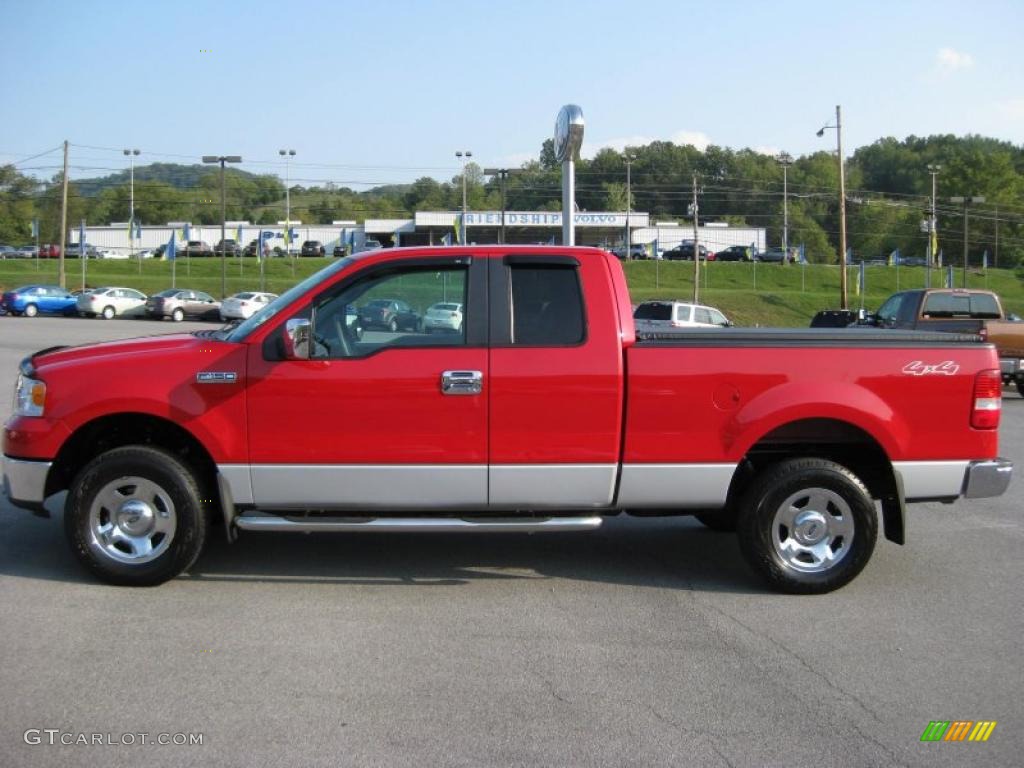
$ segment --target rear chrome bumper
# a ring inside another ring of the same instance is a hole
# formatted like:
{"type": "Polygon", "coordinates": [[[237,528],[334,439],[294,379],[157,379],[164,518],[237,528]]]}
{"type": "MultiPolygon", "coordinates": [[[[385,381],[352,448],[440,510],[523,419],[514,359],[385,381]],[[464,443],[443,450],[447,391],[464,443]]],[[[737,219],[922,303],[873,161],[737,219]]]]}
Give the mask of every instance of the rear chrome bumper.
{"type": "Polygon", "coordinates": [[[48,461],[26,460],[13,458],[3,455],[3,491],[13,505],[36,511],[40,509],[45,498],[44,494],[47,476],[53,462],[48,461]]]}
{"type": "Polygon", "coordinates": [[[1007,490],[1012,476],[1013,464],[1010,460],[1003,458],[997,458],[992,460],[972,462],[968,467],[965,476],[963,494],[964,498],[987,498],[1001,495],[1007,490]]]}

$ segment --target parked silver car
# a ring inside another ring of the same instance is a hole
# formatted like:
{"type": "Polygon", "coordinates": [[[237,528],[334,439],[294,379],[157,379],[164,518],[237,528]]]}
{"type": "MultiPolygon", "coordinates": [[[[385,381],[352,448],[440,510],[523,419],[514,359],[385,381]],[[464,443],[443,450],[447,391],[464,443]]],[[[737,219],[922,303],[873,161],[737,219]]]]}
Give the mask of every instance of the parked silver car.
{"type": "Polygon", "coordinates": [[[187,317],[195,319],[220,320],[220,302],[203,292],[186,289],[168,289],[149,297],[146,302],[146,313],[151,317],[161,319],[169,317],[178,323],[187,317]]]}
{"type": "Polygon", "coordinates": [[[80,293],[77,299],[77,310],[79,315],[90,317],[100,316],[108,320],[118,316],[143,317],[146,313],[146,295],[135,289],[122,287],[101,287],[80,293]]]}

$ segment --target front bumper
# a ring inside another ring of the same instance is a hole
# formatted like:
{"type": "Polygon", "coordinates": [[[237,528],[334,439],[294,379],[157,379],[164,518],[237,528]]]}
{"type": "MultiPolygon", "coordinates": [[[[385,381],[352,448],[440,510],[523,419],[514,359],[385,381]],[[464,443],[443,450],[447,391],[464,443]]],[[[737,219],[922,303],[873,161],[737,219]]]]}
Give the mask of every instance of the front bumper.
{"type": "Polygon", "coordinates": [[[42,510],[45,498],[44,494],[48,473],[52,465],[50,461],[16,459],[3,455],[3,491],[13,505],[34,511],[42,510]]]}
{"type": "Polygon", "coordinates": [[[968,466],[964,482],[963,497],[968,498],[987,498],[1001,495],[1007,490],[1012,476],[1013,464],[1010,460],[1003,458],[996,458],[991,460],[973,462],[968,466]]]}

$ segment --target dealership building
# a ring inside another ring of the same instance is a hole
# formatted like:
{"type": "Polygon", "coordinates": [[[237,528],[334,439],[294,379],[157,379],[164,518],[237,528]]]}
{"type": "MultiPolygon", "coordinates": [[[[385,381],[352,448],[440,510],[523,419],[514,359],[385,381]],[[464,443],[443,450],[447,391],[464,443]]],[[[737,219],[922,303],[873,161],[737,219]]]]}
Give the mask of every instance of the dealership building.
{"type": "MultiPolygon", "coordinates": [[[[562,213],[550,211],[471,211],[463,215],[457,211],[418,211],[412,218],[333,222],[329,225],[290,222],[292,248],[307,240],[321,241],[329,253],[339,244],[360,248],[370,239],[386,246],[439,245],[457,243],[463,230],[467,244],[499,242],[504,216],[504,242],[534,244],[558,244],[562,239],[562,213]]],[[[694,239],[692,224],[667,221],[650,222],[649,214],[640,212],[582,212],[574,213],[576,244],[610,248],[624,243],[627,225],[633,244],[655,245],[661,251],[694,239]]],[[[195,225],[184,222],[171,222],[162,226],[141,226],[130,241],[128,223],[84,227],[86,243],[101,249],[127,254],[130,250],[151,249],[166,244],[175,232],[178,239],[200,240],[212,246],[221,239],[221,225],[195,225]]],[[[698,240],[713,252],[733,245],[752,246],[758,251],[766,248],[765,229],[707,222],[698,228],[698,240]]],[[[259,225],[231,220],[226,225],[226,236],[244,245],[262,236],[271,248],[285,246],[285,221],[274,225],[259,225]]],[[[79,228],[69,231],[71,243],[79,242],[79,228]]]]}

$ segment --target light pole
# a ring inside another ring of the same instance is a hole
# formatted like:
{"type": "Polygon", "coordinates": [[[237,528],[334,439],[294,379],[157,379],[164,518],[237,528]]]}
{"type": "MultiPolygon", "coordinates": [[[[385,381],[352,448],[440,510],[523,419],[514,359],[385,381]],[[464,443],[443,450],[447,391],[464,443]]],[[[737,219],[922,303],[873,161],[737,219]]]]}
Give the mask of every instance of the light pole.
{"type": "Polygon", "coordinates": [[[290,231],[290,159],[296,155],[295,149],[279,149],[279,155],[285,158],[286,170],[286,206],[285,229],[286,256],[290,255],[290,242],[291,238],[290,231]]]}
{"type": "Polygon", "coordinates": [[[506,181],[508,176],[520,173],[522,169],[490,168],[485,168],[483,171],[484,175],[497,176],[499,180],[501,207],[501,218],[499,238],[499,244],[505,244],[505,222],[506,200],[506,181]]]}
{"type": "Polygon", "coordinates": [[[931,287],[931,282],[930,273],[936,256],[938,251],[937,230],[937,213],[936,204],[937,176],[943,167],[939,164],[928,164],[926,167],[928,172],[931,176],[931,204],[929,222],[929,230],[928,257],[926,261],[926,279],[925,283],[926,287],[931,287]]]}
{"type": "MultiPolygon", "coordinates": [[[[130,163],[130,204],[129,227],[130,256],[134,256],[135,225],[134,218],[134,158],[140,154],[140,149],[123,149],[123,154],[129,157],[130,163]]],[[[141,269],[141,258],[140,260],[140,271],[141,269]]]]}
{"type": "MultiPolygon", "coordinates": [[[[625,251],[623,257],[626,260],[632,260],[630,216],[632,206],[631,193],[631,165],[636,159],[636,155],[625,153],[624,160],[626,164],[627,177],[626,202],[626,214],[624,243],[625,251]]],[[[657,259],[657,253],[653,256],[657,259]]]]}
{"type": "Polygon", "coordinates": [[[788,168],[793,162],[793,157],[786,152],[782,152],[777,158],[778,163],[782,166],[784,177],[784,188],[783,209],[784,218],[782,236],[782,242],[784,257],[788,259],[789,254],[788,247],[788,168]]]}
{"type": "Polygon", "coordinates": [[[460,230],[461,245],[466,243],[466,224],[467,202],[466,169],[466,164],[472,156],[472,152],[468,150],[455,151],[455,156],[462,162],[462,218],[460,230]]]}
{"type": "Polygon", "coordinates": [[[227,296],[226,287],[226,245],[225,241],[226,233],[226,202],[225,163],[240,163],[243,159],[239,156],[202,156],[202,162],[208,164],[219,164],[221,179],[221,211],[222,215],[221,232],[221,294],[223,299],[227,296]]]}
{"type": "Polygon", "coordinates": [[[825,130],[834,128],[837,132],[837,147],[839,174],[840,251],[839,257],[841,270],[840,279],[841,309],[848,309],[847,262],[845,194],[845,178],[844,161],[842,147],[841,105],[836,105],[836,125],[824,125],[817,133],[817,137],[822,137],[825,130]]]}
{"type": "Polygon", "coordinates": [[[968,207],[973,204],[984,203],[987,199],[982,196],[955,196],[950,198],[950,202],[963,205],[964,219],[963,252],[963,288],[967,289],[968,257],[968,207]]]}

